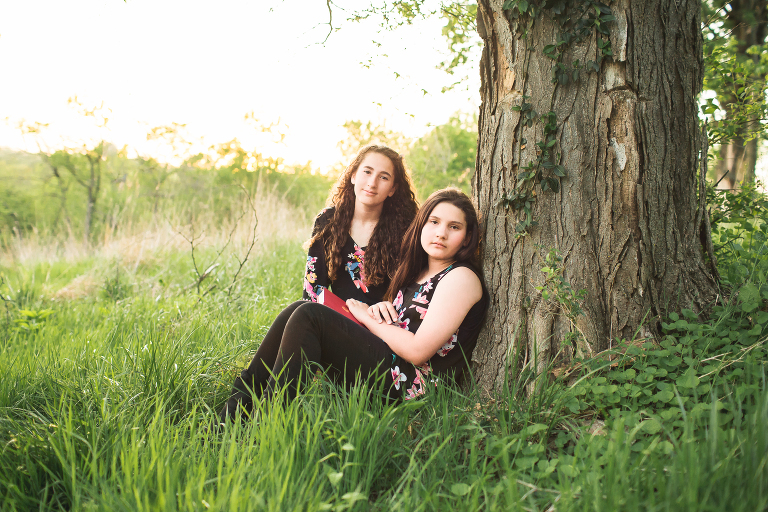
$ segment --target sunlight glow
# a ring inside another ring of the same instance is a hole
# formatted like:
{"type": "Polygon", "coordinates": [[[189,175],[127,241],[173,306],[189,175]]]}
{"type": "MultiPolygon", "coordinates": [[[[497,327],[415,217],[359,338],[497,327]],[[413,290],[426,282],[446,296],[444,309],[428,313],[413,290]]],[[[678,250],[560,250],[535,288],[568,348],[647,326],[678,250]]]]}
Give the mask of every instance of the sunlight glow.
{"type": "Polygon", "coordinates": [[[344,6],[354,2],[336,2],[341,8],[335,15],[343,27],[322,44],[328,32],[326,3],[320,0],[282,1],[227,0],[220,2],[169,0],[76,0],[69,2],[48,0],[0,3],[0,57],[5,77],[0,83],[0,129],[0,146],[35,151],[37,143],[54,148],[81,144],[102,138],[146,156],[170,158],[163,144],[146,140],[152,127],[174,123],[185,124],[196,151],[237,138],[245,148],[258,150],[266,156],[283,157],[288,164],[312,162],[315,167],[328,167],[340,158],[335,144],[347,135],[341,124],[350,119],[373,120],[412,137],[424,134],[430,125],[443,123],[457,110],[471,112],[477,110],[479,78],[467,88],[443,94],[439,90],[453,80],[434,66],[445,58],[439,18],[394,31],[378,33],[378,21],[345,22],[344,6]],[[66,103],[74,95],[88,108],[103,103],[109,118],[106,128],[98,129],[91,118],[84,118],[66,103]],[[41,137],[22,136],[16,125],[21,121],[49,123],[41,137]],[[263,125],[277,123],[285,136],[281,142],[254,126],[254,117],[263,125]]]}

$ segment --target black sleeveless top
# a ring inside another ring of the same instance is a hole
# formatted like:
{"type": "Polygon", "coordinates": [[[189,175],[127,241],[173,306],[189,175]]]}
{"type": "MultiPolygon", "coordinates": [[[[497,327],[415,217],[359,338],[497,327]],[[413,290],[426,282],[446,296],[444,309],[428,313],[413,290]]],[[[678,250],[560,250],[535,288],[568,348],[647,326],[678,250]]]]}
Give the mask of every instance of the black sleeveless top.
{"type": "Polygon", "coordinates": [[[463,379],[468,363],[477,341],[478,334],[482,326],[489,299],[480,272],[468,263],[455,263],[428,279],[423,283],[413,283],[400,290],[393,304],[398,314],[398,325],[402,328],[414,333],[418,330],[426,314],[435,291],[441,279],[455,268],[466,267],[473,271],[480,280],[483,291],[481,299],[472,306],[457,330],[426,363],[416,366],[397,356],[393,357],[391,372],[395,387],[398,391],[402,386],[406,401],[424,394],[428,388],[427,384],[439,385],[438,375],[451,376],[457,380],[463,379]]]}

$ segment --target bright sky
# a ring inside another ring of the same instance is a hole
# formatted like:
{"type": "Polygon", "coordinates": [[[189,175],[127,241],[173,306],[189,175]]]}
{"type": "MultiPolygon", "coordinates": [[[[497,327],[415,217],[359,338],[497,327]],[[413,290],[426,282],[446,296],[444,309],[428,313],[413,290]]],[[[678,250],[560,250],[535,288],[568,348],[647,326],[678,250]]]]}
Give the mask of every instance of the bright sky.
{"type": "MultiPolygon", "coordinates": [[[[256,148],[270,155],[283,157],[290,163],[312,161],[316,167],[326,167],[339,159],[336,143],[347,135],[341,124],[350,119],[373,120],[411,136],[421,136],[431,125],[444,123],[455,110],[470,112],[477,110],[479,79],[474,72],[468,87],[444,94],[439,91],[452,80],[434,66],[445,58],[446,44],[440,33],[442,20],[434,19],[390,32],[379,32],[379,19],[358,23],[347,22],[344,11],[334,10],[334,19],[343,27],[326,41],[328,13],[325,0],[127,0],[7,0],[0,3],[0,122],[0,146],[36,150],[33,138],[23,139],[15,125],[21,119],[51,124],[42,139],[51,146],[82,144],[87,138],[103,135],[94,131],[93,120],[83,119],[66,101],[76,94],[86,107],[102,104],[111,111],[105,139],[150,154],[159,150],[145,141],[150,127],[185,122],[190,134],[212,144],[238,137],[246,148],[256,148]],[[289,128],[283,145],[275,146],[243,119],[250,111],[264,124],[278,121],[289,128]]],[[[363,6],[363,2],[348,0],[336,4],[363,6]]]]}

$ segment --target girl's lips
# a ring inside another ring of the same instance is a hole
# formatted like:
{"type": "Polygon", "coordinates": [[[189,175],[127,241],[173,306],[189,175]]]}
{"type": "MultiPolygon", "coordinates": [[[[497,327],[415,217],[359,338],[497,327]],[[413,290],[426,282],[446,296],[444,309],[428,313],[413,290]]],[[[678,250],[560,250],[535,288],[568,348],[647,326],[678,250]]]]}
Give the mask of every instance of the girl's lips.
{"type": "Polygon", "coordinates": [[[442,248],[445,248],[446,246],[444,244],[437,242],[432,242],[432,245],[442,248]]]}

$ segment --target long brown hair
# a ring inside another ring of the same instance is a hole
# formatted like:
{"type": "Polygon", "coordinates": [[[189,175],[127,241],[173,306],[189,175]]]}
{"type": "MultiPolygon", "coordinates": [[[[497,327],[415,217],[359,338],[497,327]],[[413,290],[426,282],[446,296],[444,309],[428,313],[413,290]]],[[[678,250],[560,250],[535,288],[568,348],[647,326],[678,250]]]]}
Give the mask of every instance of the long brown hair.
{"type": "Polygon", "coordinates": [[[462,211],[465,217],[467,229],[465,237],[465,245],[454,255],[457,262],[469,262],[476,265],[477,253],[480,240],[480,233],[478,216],[475,208],[470,198],[462,191],[454,187],[450,187],[433,192],[424,203],[405,234],[399,256],[400,264],[385,296],[385,300],[393,300],[400,289],[416,281],[428,262],[428,256],[421,244],[421,233],[434,209],[439,203],[448,202],[462,211]]]}
{"type": "Polygon", "coordinates": [[[368,145],[361,149],[354,160],[340,176],[328,200],[328,206],[335,207],[329,222],[310,239],[309,246],[319,240],[324,240],[324,248],[329,280],[334,281],[342,261],[341,250],[348,236],[355,208],[355,194],[351,179],[355,174],[366,155],[373,152],[387,157],[393,164],[395,193],[384,201],[380,218],[372,234],[365,252],[365,280],[367,285],[377,285],[394,275],[398,263],[397,257],[403,234],[415,216],[418,208],[412,184],[403,160],[399,153],[388,147],[377,145],[368,145]]]}

